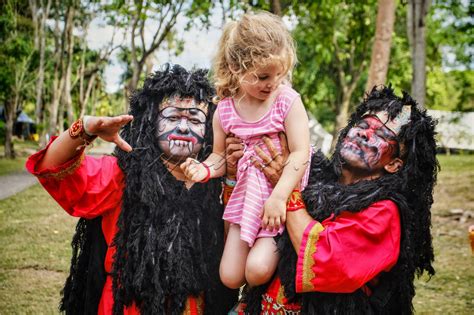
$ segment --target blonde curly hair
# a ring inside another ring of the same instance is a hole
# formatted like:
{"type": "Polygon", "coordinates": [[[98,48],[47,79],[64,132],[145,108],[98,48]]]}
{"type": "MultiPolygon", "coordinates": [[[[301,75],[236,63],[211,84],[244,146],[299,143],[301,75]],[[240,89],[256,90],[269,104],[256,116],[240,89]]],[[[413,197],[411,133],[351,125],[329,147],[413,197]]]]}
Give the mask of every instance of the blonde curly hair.
{"type": "Polygon", "coordinates": [[[277,62],[283,67],[282,76],[290,79],[289,75],[292,71],[296,63],[296,53],[294,40],[280,17],[267,12],[245,13],[239,22],[233,21],[226,24],[219,42],[219,47],[213,62],[213,78],[217,96],[217,101],[226,97],[230,97],[234,96],[239,92],[240,80],[243,76],[250,71],[255,71],[257,67],[261,67],[277,62]]]}

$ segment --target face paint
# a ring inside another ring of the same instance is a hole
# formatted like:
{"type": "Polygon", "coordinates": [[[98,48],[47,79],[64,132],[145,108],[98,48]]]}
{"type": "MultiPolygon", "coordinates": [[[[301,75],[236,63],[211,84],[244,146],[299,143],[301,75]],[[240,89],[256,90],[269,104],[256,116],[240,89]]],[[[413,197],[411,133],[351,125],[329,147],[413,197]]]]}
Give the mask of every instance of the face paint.
{"type": "Polygon", "coordinates": [[[160,148],[164,154],[164,158],[171,162],[182,162],[188,157],[195,157],[201,149],[204,141],[204,137],[206,130],[206,118],[207,107],[205,112],[199,107],[195,106],[194,100],[190,99],[181,99],[182,102],[174,100],[172,104],[168,102],[164,106],[160,106],[160,111],[158,121],[157,135],[160,148]]]}
{"type": "Polygon", "coordinates": [[[365,170],[371,172],[378,171],[388,163],[397,155],[399,150],[398,145],[397,136],[393,131],[389,129],[381,122],[377,116],[370,115],[364,118],[356,125],[350,129],[343,141],[341,149],[341,155],[344,161],[351,167],[365,170]]]}

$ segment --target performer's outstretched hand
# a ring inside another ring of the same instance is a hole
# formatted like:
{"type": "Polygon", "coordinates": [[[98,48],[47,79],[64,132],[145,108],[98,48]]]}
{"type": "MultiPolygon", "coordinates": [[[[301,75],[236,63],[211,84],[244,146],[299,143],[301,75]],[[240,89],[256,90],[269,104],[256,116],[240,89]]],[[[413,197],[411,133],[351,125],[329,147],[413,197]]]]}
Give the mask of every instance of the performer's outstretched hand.
{"type": "Polygon", "coordinates": [[[91,135],[96,135],[102,139],[108,142],[112,142],[116,144],[119,148],[127,152],[132,151],[132,147],[124,140],[120,137],[119,132],[122,127],[134,119],[132,115],[122,115],[114,117],[107,117],[103,116],[99,117],[91,116],[87,116],[86,122],[84,126],[86,132],[91,135]]]}

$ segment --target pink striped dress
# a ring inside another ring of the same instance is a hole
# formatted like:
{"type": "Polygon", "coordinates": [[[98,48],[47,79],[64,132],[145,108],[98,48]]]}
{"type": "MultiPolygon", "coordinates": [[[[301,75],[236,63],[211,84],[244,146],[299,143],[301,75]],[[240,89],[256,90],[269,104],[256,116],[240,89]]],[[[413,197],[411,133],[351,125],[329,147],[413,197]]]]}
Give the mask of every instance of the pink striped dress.
{"type": "MultiPolygon", "coordinates": [[[[232,133],[242,140],[244,144],[244,156],[238,161],[237,176],[237,183],[225,209],[223,219],[229,222],[240,225],[241,229],[240,238],[252,247],[256,239],[262,237],[272,237],[283,232],[283,226],[277,231],[270,232],[262,229],[260,216],[263,210],[263,205],[272,192],[272,186],[261,171],[252,165],[250,160],[252,156],[258,157],[254,151],[254,146],[261,143],[260,148],[268,153],[266,147],[260,137],[266,135],[270,137],[278,150],[281,149],[277,132],[285,131],[284,121],[292,104],[299,94],[289,86],[280,86],[280,92],[268,112],[257,121],[253,122],[244,121],[237,113],[233,99],[229,97],[220,101],[217,108],[218,113],[222,127],[226,134],[232,133]]],[[[308,166],[300,185],[303,189],[307,182],[309,170],[308,166]]]]}

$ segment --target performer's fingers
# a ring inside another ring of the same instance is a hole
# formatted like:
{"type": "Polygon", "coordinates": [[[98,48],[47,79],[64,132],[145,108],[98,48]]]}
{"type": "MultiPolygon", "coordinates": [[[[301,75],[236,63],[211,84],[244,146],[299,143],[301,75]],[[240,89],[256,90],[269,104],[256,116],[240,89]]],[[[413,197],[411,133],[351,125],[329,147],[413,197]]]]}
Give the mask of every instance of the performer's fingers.
{"type": "Polygon", "coordinates": [[[115,144],[122,150],[126,152],[130,152],[132,151],[132,147],[124,140],[118,135],[114,141],[115,144]]]}
{"type": "Polygon", "coordinates": [[[258,169],[262,171],[264,170],[264,167],[262,163],[257,159],[253,157],[250,158],[252,164],[258,169]]]}
{"type": "Polygon", "coordinates": [[[271,156],[272,161],[273,160],[279,155],[280,155],[280,152],[278,152],[272,140],[267,136],[263,136],[262,139],[266,146],[271,156]]]}
{"type": "Polygon", "coordinates": [[[255,144],[254,149],[257,154],[262,160],[265,164],[269,164],[272,160],[270,156],[263,151],[257,144],[256,146],[255,144]]]}
{"type": "Polygon", "coordinates": [[[232,134],[229,134],[226,138],[225,142],[227,147],[232,144],[238,144],[236,145],[242,144],[242,140],[236,137],[232,134]]]}
{"type": "Polygon", "coordinates": [[[286,222],[286,211],[280,218],[281,223],[283,226],[286,222]]]}

